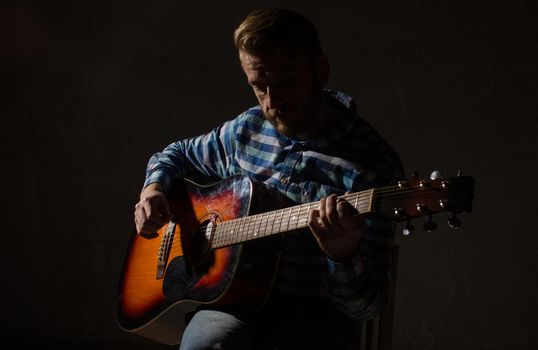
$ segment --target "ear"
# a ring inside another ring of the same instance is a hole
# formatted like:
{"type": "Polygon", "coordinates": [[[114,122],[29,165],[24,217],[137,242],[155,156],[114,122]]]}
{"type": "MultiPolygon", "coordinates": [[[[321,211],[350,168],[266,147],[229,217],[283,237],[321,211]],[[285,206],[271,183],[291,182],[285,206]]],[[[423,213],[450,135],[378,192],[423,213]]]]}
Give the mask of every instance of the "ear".
{"type": "Polygon", "coordinates": [[[328,80],[330,72],[330,67],[328,59],[325,55],[321,54],[318,58],[317,57],[314,63],[314,71],[318,82],[320,86],[320,88],[323,88],[326,84],[328,80]]]}

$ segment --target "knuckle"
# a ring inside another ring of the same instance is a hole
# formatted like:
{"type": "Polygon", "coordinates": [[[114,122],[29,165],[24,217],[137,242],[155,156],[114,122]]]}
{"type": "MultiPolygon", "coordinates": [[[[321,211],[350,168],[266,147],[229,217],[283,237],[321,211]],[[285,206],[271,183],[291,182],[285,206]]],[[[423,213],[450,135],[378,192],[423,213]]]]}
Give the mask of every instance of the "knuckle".
{"type": "Polygon", "coordinates": [[[335,207],[330,207],[327,209],[326,216],[330,219],[334,219],[338,217],[338,213],[335,207]]]}

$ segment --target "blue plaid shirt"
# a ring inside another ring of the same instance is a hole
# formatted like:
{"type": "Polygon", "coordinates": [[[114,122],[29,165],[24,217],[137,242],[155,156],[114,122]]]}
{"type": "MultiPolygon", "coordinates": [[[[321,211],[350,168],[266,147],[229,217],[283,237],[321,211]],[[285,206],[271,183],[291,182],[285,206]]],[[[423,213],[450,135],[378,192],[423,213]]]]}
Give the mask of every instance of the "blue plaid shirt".
{"type": "MultiPolygon", "coordinates": [[[[198,183],[214,182],[239,173],[244,174],[284,194],[295,203],[310,203],[332,193],[342,194],[348,190],[354,192],[387,185],[390,181],[403,178],[403,168],[399,157],[380,135],[357,113],[353,99],[338,91],[325,90],[324,95],[331,124],[322,137],[302,141],[289,138],[277,132],[271,123],[266,120],[259,106],[251,108],[232,120],[226,122],[205,135],[172,143],[161,152],[154,154],[149,161],[144,186],[158,182],[166,191],[175,177],[188,178],[198,183]]],[[[334,262],[319,249],[312,235],[301,232],[285,235],[286,247],[282,254],[274,290],[285,295],[329,298],[340,312],[355,320],[364,320],[374,317],[385,303],[388,291],[387,272],[391,263],[390,248],[394,234],[395,224],[371,214],[366,219],[358,255],[350,261],[342,263],[334,262]]]]}

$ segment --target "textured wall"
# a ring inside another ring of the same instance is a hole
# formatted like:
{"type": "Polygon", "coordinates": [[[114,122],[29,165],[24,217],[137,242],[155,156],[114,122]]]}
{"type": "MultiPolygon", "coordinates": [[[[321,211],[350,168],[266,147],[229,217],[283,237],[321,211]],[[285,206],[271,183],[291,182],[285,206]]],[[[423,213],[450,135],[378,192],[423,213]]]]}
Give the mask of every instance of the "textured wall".
{"type": "MultiPolygon", "coordinates": [[[[148,157],[174,140],[202,133],[255,103],[240,70],[231,39],[232,30],[252,7],[287,3],[254,1],[247,5],[230,1],[156,3],[145,1],[66,1],[62,3],[23,2],[0,4],[0,54],[3,175],[3,237],[2,332],[11,339],[59,339],[104,342],[145,342],[118,329],[113,317],[116,286],[132,224],[132,215],[148,157]]],[[[532,6],[520,1],[414,1],[336,1],[321,5],[308,1],[294,1],[286,6],[302,11],[316,23],[333,68],[329,85],[355,97],[360,111],[399,151],[409,174],[415,169],[426,175],[435,168],[452,177],[460,169],[477,179],[474,213],[463,218],[463,228],[451,232],[443,222],[435,233],[418,232],[412,237],[397,236],[401,251],[394,333],[394,349],[536,349],[537,299],[536,257],[538,249],[535,221],[537,190],[535,182],[538,86],[536,24],[532,6]]]]}

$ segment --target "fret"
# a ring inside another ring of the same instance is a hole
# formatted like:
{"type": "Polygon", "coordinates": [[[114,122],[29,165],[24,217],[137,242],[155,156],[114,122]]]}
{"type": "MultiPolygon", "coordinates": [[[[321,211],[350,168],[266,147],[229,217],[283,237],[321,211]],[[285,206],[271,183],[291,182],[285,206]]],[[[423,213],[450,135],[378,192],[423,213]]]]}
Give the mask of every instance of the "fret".
{"type": "Polygon", "coordinates": [[[258,234],[257,224],[259,221],[259,215],[254,215],[251,220],[251,224],[249,227],[249,234],[247,235],[247,239],[256,238],[258,234]]]}
{"type": "Polygon", "coordinates": [[[269,228],[268,230],[268,226],[269,218],[271,217],[271,213],[273,212],[268,212],[264,214],[264,224],[263,233],[260,234],[267,237],[270,233],[269,228]]]}
{"type": "Polygon", "coordinates": [[[294,209],[291,207],[286,210],[286,211],[290,212],[286,214],[286,220],[282,220],[283,223],[285,221],[286,223],[282,232],[286,232],[289,231],[290,227],[290,225],[291,211],[294,209]]]}
{"type": "Polygon", "coordinates": [[[248,240],[252,238],[255,233],[256,216],[252,216],[248,222],[248,224],[246,228],[245,240],[248,240]]]}
{"type": "MultiPolygon", "coordinates": [[[[308,219],[311,212],[319,207],[319,202],[310,202],[272,211],[270,211],[217,223],[211,239],[211,247],[223,247],[262,237],[308,227],[308,219]]],[[[395,204],[382,202],[383,198],[391,196],[394,201],[403,202],[403,200],[412,196],[424,196],[425,191],[423,187],[418,186],[401,188],[397,186],[391,186],[377,189],[371,189],[355,193],[345,194],[339,197],[344,199],[354,207],[361,214],[371,213],[374,209],[382,212],[391,214],[395,204]],[[389,208],[381,208],[381,205],[389,208]]],[[[164,250],[176,238],[172,235],[165,234],[163,238],[164,250]]],[[[442,183],[437,186],[445,191],[450,191],[442,183]]],[[[414,214],[411,207],[411,213],[418,218],[422,213],[414,214]]],[[[439,197],[443,199],[440,195],[444,193],[439,191],[439,197]]],[[[403,206],[408,204],[404,201],[403,206]]]]}
{"type": "Polygon", "coordinates": [[[252,219],[251,217],[244,217],[242,221],[240,227],[240,234],[234,242],[235,243],[242,242],[246,240],[249,236],[249,227],[251,223],[252,219]]]}
{"type": "Polygon", "coordinates": [[[358,193],[356,194],[355,195],[355,201],[354,208],[358,210],[360,214],[359,205],[359,193],[358,193]]]}
{"type": "Polygon", "coordinates": [[[231,244],[235,236],[238,234],[240,226],[240,220],[234,220],[234,224],[233,224],[231,229],[228,235],[227,236],[226,244],[231,244]]]}
{"type": "Polygon", "coordinates": [[[270,234],[275,234],[275,225],[277,218],[278,213],[277,211],[273,211],[272,213],[272,217],[271,226],[270,234]]]}
{"type": "Polygon", "coordinates": [[[241,233],[238,237],[238,239],[233,243],[241,242],[245,241],[249,236],[250,225],[252,220],[252,218],[250,217],[245,217],[242,223],[240,231],[241,233]]]}
{"type": "MultiPolygon", "coordinates": [[[[225,222],[219,223],[214,238],[213,247],[218,247],[231,245],[262,237],[303,228],[308,226],[308,218],[311,211],[319,206],[319,202],[312,202],[286,208],[235,219],[225,222]]],[[[366,213],[372,211],[372,206],[374,189],[343,196],[349,203],[361,213],[366,213]]]]}
{"type": "Polygon", "coordinates": [[[260,229],[258,233],[259,236],[261,237],[265,237],[267,232],[267,224],[268,212],[261,214],[260,219],[260,229]]]}
{"type": "Polygon", "coordinates": [[[372,203],[374,191],[374,189],[371,189],[371,190],[360,192],[362,193],[364,197],[363,206],[359,212],[361,213],[365,213],[370,212],[372,207],[372,203]]]}
{"type": "Polygon", "coordinates": [[[218,246],[220,242],[222,234],[220,233],[224,232],[226,224],[225,222],[218,224],[214,232],[214,236],[211,243],[211,246],[214,247],[218,246]]]}
{"type": "Polygon", "coordinates": [[[374,194],[375,189],[372,188],[370,191],[369,196],[368,210],[366,211],[370,212],[372,209],[374,194]]]}
{"type": "Polygon", "coordinates": [[[259,224],[257,232],[256,231],[257,237],[264,237],[266,236],[267,222],[267,217],[268,213],[261,213],[263,214],[259,214],[259,218],[258,220],[259,224]]]}
{"type": "Polygon", "coordinates": [[[301,213],[302,207],[300,204],[297,208],[296,206],[296,211],[294,221],[294,229],[296,229],[300,227],[299,225],[299,221],[301,217],[301,213]]]}
{"type": "Polygon", "coordinates": [[[276,215],[275,224],[277,225],[275,229],[274,228],[273,233],[278,233],[282,232],[282,224],[284,212],[285,211],[281,209],[279,212],[280,215],[276,215]]]}
{"type": "Polygon", "coordinates": [[[239,220],[235,220],[232,222],[234,222],[227,236],[226,243],[227,245],[232,243],[233,239],[237,234],[239,230],[240,222],[239,220]]]}
{"type": "Polygon", "coordinates": [[[217,237],[217,241],[213,244],[219,246],[225,245],[229,236],[229,232],[234,223],[233,221],[229,222],[224,222],[222,226],[220,225],[217,226],[217,231],[222,230],[220,231],[217,237]]]}
{"type": "Polygon", "coordinates": [[[291,230],[296,228],[297,212],[298,207],[293,207],[291,208],[290,209],[290,216],[288,220],[288,230],[291,230]]]}
{"type": "Polygon", "coordinates": [[[243,227],[245,219],[244,217],[237,219],[237,228],[234,233],[231,237],[231,241],[227,243],[233,244],[232,243],[238,242],[239,238],[243,235],[243,227]]]}
{"type": "Polygon", "coordinates": [[[303,204],[302,206],[301,204],[300,217],[300,221],[298,221],[297,227],[300,228],[306,227],[308,224],[308,220],[310,213],[310,205],[308,204],[303,204]],[[304,214],[303,212],[304,209],[304,214]]]}
{"type": "Polygon", "coordinates": [[[228,228],[225,232],[225,239],[223,240],[223,244],[226,245],[230,244],[231,241],[234,234],[236,233],[237,229],[238,221],[236,220],[232,220],[228,226],[228,228]]]}
{"type": "Polygon", "coordinates": [[[258,237],[260,235],[262,219],[262,215],[260,214],[256,215],[254,217],[253,227],[251,231],[251,237],[254,238],[258,237]]]}

